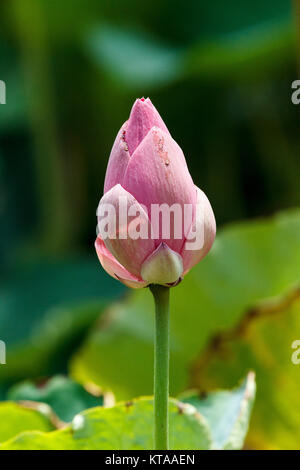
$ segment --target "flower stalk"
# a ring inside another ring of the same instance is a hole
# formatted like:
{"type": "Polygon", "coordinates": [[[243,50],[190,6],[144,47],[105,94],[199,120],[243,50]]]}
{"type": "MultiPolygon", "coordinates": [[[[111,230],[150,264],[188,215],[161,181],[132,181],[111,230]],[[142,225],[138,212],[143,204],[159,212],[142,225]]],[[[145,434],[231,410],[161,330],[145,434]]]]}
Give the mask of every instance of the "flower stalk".
{"type": "Polygon", "coordinates": [[[154,297],[155,305],[155,347],[154,370],[154,450],[168,450],[169,446],[169,433],[168,410],[169,384],[169,319],[170,315],[169,308],[169,287],[154,284],[149,287],[154,297]]]}

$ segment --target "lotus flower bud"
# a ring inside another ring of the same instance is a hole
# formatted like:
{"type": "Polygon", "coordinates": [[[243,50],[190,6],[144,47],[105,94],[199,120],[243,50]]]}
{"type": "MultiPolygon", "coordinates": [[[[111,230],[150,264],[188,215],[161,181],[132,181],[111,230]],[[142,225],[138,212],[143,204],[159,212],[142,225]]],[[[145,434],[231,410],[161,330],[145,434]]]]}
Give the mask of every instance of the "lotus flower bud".
{"type": "Polygon", "coordinates": [[[189,172],[182,150],[173,139],[158,112],[149,99],[141,98],[134,103],[129,119],[121,128],[114,143],[109,160],[104,185],[104,194],[100,201],[97,211],[98,219],[96,249],[101,264],[108,273],[128,286],[136,288],[143,287],[151,284],[176,285],[190,269],[208,253],[214,241],[216,230],[215,218],[208,199],[202,191],[195,186],[189,172]]]}

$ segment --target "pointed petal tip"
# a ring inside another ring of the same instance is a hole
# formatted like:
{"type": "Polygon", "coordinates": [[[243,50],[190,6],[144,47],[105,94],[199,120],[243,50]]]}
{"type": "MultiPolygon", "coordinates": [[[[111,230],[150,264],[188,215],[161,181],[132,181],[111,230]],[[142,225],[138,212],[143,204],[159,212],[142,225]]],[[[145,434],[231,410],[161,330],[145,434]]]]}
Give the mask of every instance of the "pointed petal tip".
{"type": "Polygon", "coordinates": [[[151,110],[151,108],[155,109],[150,99],[142,97],[143,98],[137,98],[134,102],[131,109],[130,114],[129,120],[128,121],[138,112],[145,112],[151,110]]]}
{"type": "Polygon", "coordinates": [[[125,172],[129,162],[129,157],[128,146],[126,142],[126,132],[128,124],[127,120],[122,126],[118,133],[113,145],[110,155],[108,163],[105,177],[104,188],[104,193],[105,193],[114,186],[118,183],[122,183],[125,172]]]}
{"type": "Polygon", "coordinates": [[[169,248],[165,242],[162,242],[158,247],[144,262],[141,269],[141,276],[144,281],[150,284],[159,284],[163,285],[176,283],[182,275],[183,269],[182,257],[176,252],[169,248]]]}
{"type": "Polygon", "coordinates": [[[160,115],[154,106],[149,98],[144,99],[144,97],[136,100],[133,105],[128,122],[126,134],[126,143],[127,143],[130,155],[132,155],[135,150],[145,137],[153,126],[156,126],[162,129],[169,134],[168,130],[160,115]]]}

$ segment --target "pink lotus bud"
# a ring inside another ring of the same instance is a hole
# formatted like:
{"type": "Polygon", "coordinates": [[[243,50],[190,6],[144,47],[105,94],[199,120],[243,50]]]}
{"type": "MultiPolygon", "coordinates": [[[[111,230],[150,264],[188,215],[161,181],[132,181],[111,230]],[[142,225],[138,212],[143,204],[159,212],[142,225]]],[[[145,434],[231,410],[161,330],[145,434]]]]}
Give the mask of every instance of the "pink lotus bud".
{"type": "Polygon", "coordinates": [[[208,253],[214,241],[216,230],[215,218],[208,199],[202,191],[195,186],[188,170],[183,152],[173,139],[159,114],[149,99],[141,98],[134,103],[129,119],[121,128],[114,143],[108,164],[104,187],[104,195],[100,201],[97,212],[98,220],[98,235],[96,241],[96,250],[103,268],[111,275],[131,287],[144,287],[150,284],[176,285],[186,273],[208,253]]]}

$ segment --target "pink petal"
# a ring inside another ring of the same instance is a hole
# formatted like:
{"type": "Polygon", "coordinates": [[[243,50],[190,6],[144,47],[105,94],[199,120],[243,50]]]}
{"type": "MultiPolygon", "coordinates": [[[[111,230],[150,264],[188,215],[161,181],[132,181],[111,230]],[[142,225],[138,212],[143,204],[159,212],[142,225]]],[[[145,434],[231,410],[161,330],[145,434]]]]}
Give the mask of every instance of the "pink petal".
{"type": "MultiPolygon", "coordinates": [[[[170,136],[160,129],[153,127],[131,157],[125,175],[123,183],[123,187],[139,201],[139,203],[147,207],[149,216],[151,219],[151,204],[168,204],[170,208],[174,204],[179,204],[183,213],[185,204],[195,205],[196,201],[196,193],[194,184],[188,170],[184,156],[182,151],[175,141],[170,136]]],[[[181,237],[177,240],[172,237],[174,233],[174,224],[171,222],[171,238],[162,237],[161,229],[159,239],[154,242],[157,247],[163,240],[175,251],[180,252],[184,243],[185,237],[183,226],[180,227],[181,237]]]]}
{"type": "Polygon", "coordinates": [[[215,238],[216,230],[216,224],[214,214],[209,201],[204,192],[195,186],[197,193],[197,203],[199,210],[196,210],[196,216],[190,231],[190,236],[193,232],[194,236],[185,242],[181,255],[183,259],[184,273],[185,274],[204,257],[210,250],[215,238]],[[201,243],[199,248],[191,250],[187,248],[188,244],[193,241],[194,237],[195,241],[197,236],[201,243]]]}
{"type": "Polygon", "coordinates": [[[106,172],[104,187],[104,194],[108,191],[114,186],[119,183],[121,184],[130,158],[127,145],[125,141],[125,137],[127,122],[123,124],[123,125],[118,133],[112,148],[106,172]]]}
{"type": "Polygon", "coordinates": [[[136,100],[132,108],[126,132],[126,140],[130,154],[131,156],[135,150],[154,125],[161,129],[169,135],[169,132],[158,112],[151,102],[149,98],[145,99],[144,98],[136,100]]]}
{"type": "Polygon", "coordinates": [[[140,278],[140,270],[143,262],[155,248],[154,242],[151,238],[150,222],[147,214],[137,200],[119,184],[103,195],[98,207],[98,226],[100,229],[100,235],[108,249],[119,262],[123,266],[131,273],[140,278]],[[99,216],[101,209],[104,213],[107,207],[112,209],[106,219],[112,228],[116,228],[115,233],[106,234],[100,226],[100,218],[99,216]],[[136,232],[142,232],[147,238],[140,237],[133,239],[131,231],[133,227],[137,227],[136,232]]]}
{"type": "Polygon", "coordinates": [[[102,266],[108,274],[115,278],[119,280],[129,287],[136,288],[140,288],[144,287],[148,284],[140,279],[134,276],[121,265],[113,256],[106,247],[102,239],[98,236],[95,243],[95,246],[98,257],[102,266]]]}

